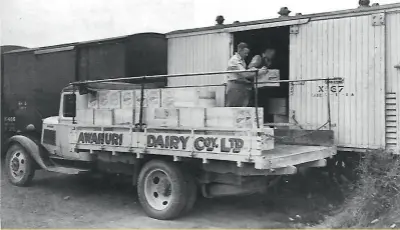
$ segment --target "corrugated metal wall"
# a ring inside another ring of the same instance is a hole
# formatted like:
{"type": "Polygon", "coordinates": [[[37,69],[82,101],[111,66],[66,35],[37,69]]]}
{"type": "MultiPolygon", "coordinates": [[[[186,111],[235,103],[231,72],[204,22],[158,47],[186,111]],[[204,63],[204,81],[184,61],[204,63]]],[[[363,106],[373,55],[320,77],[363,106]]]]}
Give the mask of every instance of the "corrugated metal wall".
{"type": "Polygon", "coordinates": [[[400,143],[400,68],[395,68],[396,65],[400,65],[400,12],[396,12],[387,14],[386,22],[387,30],[387,38],[386,69],[387,67],[386,76],[387,79],[386,84],[386,145],[388,149],[396,150],[399,151],[400,146],[399,141],[400,143]]]}
{"type": "MultiPolygon", "coordinates": [[[[231,34],[227,33],[216,33],[214,34],[210,34],[191,36],[177,37],[168,39],[168,74],[170,74],[204,72],[215,71],[222,71],[226,70],[228,61],[231,54],[231,34]]],[[[213,84],[220,84],[224,83],[225,75],[215,75],[211,76],[194,76],[190,77],[168,78],[168,86],[198,85],[213,84]]]]}
{"type": "MultiPolygon", "coordinates": [[[[363,148],[381,148],[385,146],[385,26],[372,26],[372,15],[355,17],[314,21],[299,27],[299,34],[290,34],[290,79],[309,79],[323,77],[341,77],[345,79],[342,84],[331,84],[329,89],[333,129],[335,132],[337,144],[342,147],[363,148]]],[[[310,128],[317,128],[325,123],[328,119],[327,110],[327,89],[322,82],[314,82],[301,85],[290,86],[290,116],[294,114],[297,121],[304,126],[310,128]]]]}

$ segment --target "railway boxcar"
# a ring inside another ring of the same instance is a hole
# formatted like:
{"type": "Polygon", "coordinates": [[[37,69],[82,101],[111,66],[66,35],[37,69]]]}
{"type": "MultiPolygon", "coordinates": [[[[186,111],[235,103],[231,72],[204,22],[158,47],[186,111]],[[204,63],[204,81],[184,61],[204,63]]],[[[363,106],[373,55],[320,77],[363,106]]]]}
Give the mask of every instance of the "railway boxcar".
{"type": "MultiPolygon", "coordinates": [[[[387,149],[399,154],[400,126],[400,13],[400,3],[379,6],[376,5],[347,10],[306,15],[284,16],[273,19],[214,26],[203,28],[175,31],[167,34],[168,42],[168,74],[226,70],[228,60],[232,54],[238,42],[247,42],[252,50],[250,56],[260,53],[266,45],[276,48],[278,56],[277,63],[281,72],[281,80],[292,80],[337,77],[343,78],[344,82],[331,82],[327,85],[321,82],[291,83],[259,90],[259,103],[268,98],[269,103],[259,105],[265,108],[265,114],[271,122],[286,122],[294,128],[331,129],[335,132],[335,141],[339,149],[345,151],[365,151],[369,149],[387,149]],[[273,109],[278,101],[278,112],[273,109]],[[329,102],[330,112],[326,110],[329,102]]],[[[225,83],[225,75],[216,76],[173,78],[168,81],[169,86],[220,84],[225,83]]]]}
{"type": "MultiPolygon", "coordinates": [[[[3,100],[2,107],[4,126],[6,137],[16,132],[29,132],[33,134],[40,134],[42,119],[57,114],[59,107],[60,91],[72,81],[90,80],[128,76],[137,76],[167,74],[167,42],[165,35],[156,33],[143,33],[107,39],[28,49],[16,49],[2,54],[3,100]],[[27,129],[28,125],[34,125],[27,129]]],[[[153,82],[159,87],[166,84],[164,78],[153,82]]]]}

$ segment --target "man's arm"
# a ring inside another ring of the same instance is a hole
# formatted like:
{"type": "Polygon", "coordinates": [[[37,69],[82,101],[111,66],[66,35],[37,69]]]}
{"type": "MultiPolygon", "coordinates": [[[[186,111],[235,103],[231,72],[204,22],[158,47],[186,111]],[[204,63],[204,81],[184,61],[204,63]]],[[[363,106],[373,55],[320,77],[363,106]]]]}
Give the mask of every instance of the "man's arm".
{"type": "MultiPolygon", "coordinates": [[[[230,71],[242,71],[246,70],[245,68],[238,59],[234,58],[229,61],[227,70],[230,71]]],[[[249,79],[254,78],[255,74],[254,72],[243,72],[241,73],[237,73],[240,79],[244,79],[249,80],[247,79],[251,78],[249,79]]]]}
{"type": "Polygon", "coordinates": [[[261,62],[261,56],[259,55],[255,55],[257,56],[254,56],[250,63],[248,67],[249,69],[254,67],[257,68],[260,66],[261,62]]]}

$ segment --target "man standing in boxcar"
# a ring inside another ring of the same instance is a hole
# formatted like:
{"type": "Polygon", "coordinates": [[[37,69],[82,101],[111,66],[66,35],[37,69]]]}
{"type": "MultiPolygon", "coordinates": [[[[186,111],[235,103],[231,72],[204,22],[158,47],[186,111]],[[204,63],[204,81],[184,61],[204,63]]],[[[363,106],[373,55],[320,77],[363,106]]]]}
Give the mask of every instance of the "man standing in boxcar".
{"type": "Polygon", "coordinates": [[[275,49],[271,48],[268,48],[264,50],[264,52],[260,55],[258,55],[254,56],[248,67],[251,68],[260,68],[264,67],[267,68],[271,68],[272,63],[273,65],[273,60],[275,57],[276,52],[275,49]]]}
{"type": "MultiPolygon", "coordinates": [[[[255,76],[255,72],[246,72],[242,73],[234,73],[228,74],[227,79],[226,104],[227,107],[245,107],[249,106],[252,90],[252,83],[255,76]]],[[[247,66],[245,62],[245,59],[248,55],[250,51],[246,43],[240,43],[237,47],[237,51],[231,58],[228,63],[227,71],[242,70],[246,70],[247,66]]],[[[266,70],[264,69],[259,70],[259,74],[264,74],[266,70]]]]}

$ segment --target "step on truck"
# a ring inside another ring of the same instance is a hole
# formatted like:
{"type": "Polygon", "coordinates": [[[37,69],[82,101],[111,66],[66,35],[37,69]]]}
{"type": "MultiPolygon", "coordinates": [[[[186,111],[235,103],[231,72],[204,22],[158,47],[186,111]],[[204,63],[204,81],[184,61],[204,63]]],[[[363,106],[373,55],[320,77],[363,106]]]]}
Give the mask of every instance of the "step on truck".
{"type": "MultiPolygon", "coordinates": [[[[77,174],[104,173],[130,176],[133,185],[137,187],[138,198],[145,213],[155,219],[173,219],[189,212],[195,204],[198,194],[210,198],[223,196],[242,195],[265,192],[269,185],[273,183],[277,175],[293,175],[301,168],[326,166],[327,160],[336,154],[333,132],[329,129],[307,130],[290,127],[280,124],[263,124],[263,108],[253,107],[215,107],[212,102],[215,98],[215,92],[202,88],[146,88],[146,80],[155,77],[174,77],[186,75],[142,76],[139,83],[126,83],[131,78],[118,78],[70,83],[61,93],[59,115],[43,119],[40,139],[30,136],[29,132],[16,134],[6,141],[6,174],[13,185],[26,187],[32,180],[37,169],[66,174],[77,174]]],[[[238,70],[212,73],[186,74],[192,76],[239,72],[238,70]]],[[[35,130],[34,125],[27,125],[26,130],[35,130]]],[[[311,81],[324,80],[329,83],[329,79],[319,79],[311,81]]]]}

